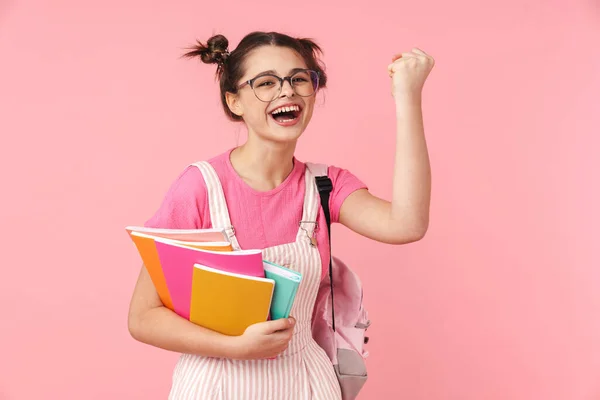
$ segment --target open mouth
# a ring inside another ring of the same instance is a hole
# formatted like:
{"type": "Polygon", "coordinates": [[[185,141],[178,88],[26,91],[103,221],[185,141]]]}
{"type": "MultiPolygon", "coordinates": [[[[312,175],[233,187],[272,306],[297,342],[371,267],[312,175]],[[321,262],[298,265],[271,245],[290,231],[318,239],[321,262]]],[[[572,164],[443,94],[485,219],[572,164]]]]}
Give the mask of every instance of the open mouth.
{"type": "Polygon", "coordinates": [[[284,106],[277,108],[270,113],[271,116],[278,124],[287,126],[295,124],[299,119],[299,117],[302,111],[301,107],[297,105],[290,105],[288,106],[284,106]]]}

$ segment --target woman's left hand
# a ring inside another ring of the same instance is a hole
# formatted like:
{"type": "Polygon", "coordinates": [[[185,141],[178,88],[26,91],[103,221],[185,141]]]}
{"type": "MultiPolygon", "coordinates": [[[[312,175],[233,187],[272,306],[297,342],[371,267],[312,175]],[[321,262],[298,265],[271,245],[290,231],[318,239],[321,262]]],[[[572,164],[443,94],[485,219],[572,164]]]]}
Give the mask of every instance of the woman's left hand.
{"type": "Polygon", "coordinates": [[[397,99],[400,97],[420,95],[425,82],[435,63],[434,58],[417,48],[413,48],[410,52],[406,52],[398,54],[393,57],[392,62],[388,67],[388,72],[392,80],[392,95],[397,99]]]}

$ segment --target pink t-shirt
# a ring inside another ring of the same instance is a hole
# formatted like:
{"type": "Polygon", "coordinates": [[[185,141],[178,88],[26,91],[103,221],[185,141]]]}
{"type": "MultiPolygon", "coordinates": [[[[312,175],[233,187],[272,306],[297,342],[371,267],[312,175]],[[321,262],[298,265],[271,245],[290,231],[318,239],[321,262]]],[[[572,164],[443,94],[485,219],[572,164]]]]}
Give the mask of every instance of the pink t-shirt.
{"type": "MultiPolygon", "coordinates": [[[[244,182],[234,169],[229,156],[232,149],[209,160],[220,180],[229,211],[230,218],[235,230],[239,245],[243,249],[262,249],[295,241],[302,215],[305,189],[305,164],[294,158],[294,167],[288,177],[275,189],[263,192],[254,190],[244,182]]],[[[156,213],[145,223],[145,227],[180,229],[201,229],[212,228],[211,223],[206,183],[200,170],[194,166],[188,166],[171,185],[156,213]]],[[[358,178],[348,171],[334,166],[329,166],[328,174],[333,184],[329,205],[332,223],[338,222],[341,205],[348,195],[357,190],[366,187],[358,178]]],[[[317,245],[321,256],[324,276],[328,270],[329,252],[326,221],[320,206],[317,221],[319,227],[316,232],[317,245]]]]}

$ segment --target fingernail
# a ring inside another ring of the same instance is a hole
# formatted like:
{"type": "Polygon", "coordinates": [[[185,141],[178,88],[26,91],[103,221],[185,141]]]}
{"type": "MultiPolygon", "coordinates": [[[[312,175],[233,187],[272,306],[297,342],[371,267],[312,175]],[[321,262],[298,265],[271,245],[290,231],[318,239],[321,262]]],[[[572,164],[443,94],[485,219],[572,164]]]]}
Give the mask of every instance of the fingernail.
{"type": "Polygon", "coordinates": [[[292,318],[287,319],[289,320],[290,324],[292,324],[292,326],[295,322],[296,321],[292,318]]]}

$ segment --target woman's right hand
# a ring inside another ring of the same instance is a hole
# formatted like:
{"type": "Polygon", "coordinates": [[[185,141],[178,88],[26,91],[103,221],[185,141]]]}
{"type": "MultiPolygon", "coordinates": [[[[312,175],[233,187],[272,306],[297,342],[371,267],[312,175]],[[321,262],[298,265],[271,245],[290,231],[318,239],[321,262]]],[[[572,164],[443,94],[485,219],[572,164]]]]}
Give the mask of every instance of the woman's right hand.
{"type": "Polygon", "coordinates": [[[273,358],[286,350],[293,335],[294,327],[296,322],[294,318],[290,317],[253,324],[246,329],[243,335],[237,337],[237,358],[247,360],[273,358]]]}

